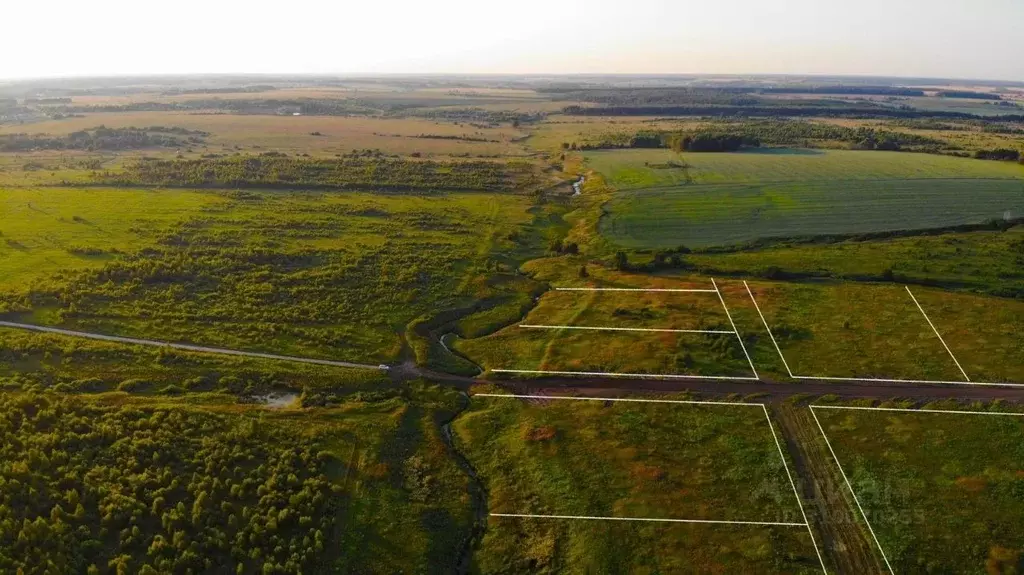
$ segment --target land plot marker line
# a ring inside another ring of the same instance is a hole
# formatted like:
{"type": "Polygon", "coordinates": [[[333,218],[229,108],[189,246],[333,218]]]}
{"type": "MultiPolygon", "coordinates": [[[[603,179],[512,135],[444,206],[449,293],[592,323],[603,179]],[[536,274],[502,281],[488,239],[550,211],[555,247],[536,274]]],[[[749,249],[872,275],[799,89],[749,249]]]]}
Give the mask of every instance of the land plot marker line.
{"type": "Polygon", "coordinates": [[[853,488],[839,461],[837,456],[815,412],[815,406],[810,406],[812,415],[841,474],[849,490],[852,495],[859,510],[888,568],[891,575],[896,575],[881,545],[853,488]]]}
{"type": "Polygon", "coordinates": [[[684,400],[648,399],[638,398],[616,398],[573,396],[559,396],[539,395],[517,394],[500,394],[478,393],[470,396],[473,397],[508,398],[554,400],[599,401],[645,403],[676,404],[699,405],[744,406],[756,407],[764,405],[759,403],[732,402],[710,401],[684,400]]]}
{"type": "Polygon", "coordinates": [[[744,285],[769,335],[771,340],[791,378],[795,377],[788,363],[783,354],[779,345],[774,337],[773,333],[768,324],[746,280],[744,281],[744,285]]]}
{"type": "Polygon", "coordinates": [[[499,369],[491,369],[490,371],[494,373],[511,373],[547,375],[588,376],[611,377],[626,377],[642,379],[690,379],[713,380],[754,381],[760,381],[758,377],[738,376],[716,376],[694,375],[662,374],[627,373],[597,372],[567,371],[541,370],[499,369]]]}
{"type": "Polygon", "coordinates": [[[814,408],[825,409],[850,410],[877,411],[898,412],[921,413],[948,414],[981,415],[990,415],[1013,416],[1024,417],[1024,413],[1006,412],[997,412],[975,411],[953,410],[921,409],[899,408],[872,407],[850,406],[839,406],[817,405],[814,408]]]}
{"type": "MultiPolygon", "coordinates": [[[[751,290],[745,281],[748,292],[779,355],[791,378],[798,380],[813,380],[874,383],[897,383],[920,384],[953,385],[963,385],[1024,388],[1024,384],[1004,382],[999,383],[991,382],[972,382],[964,372],[966,381],[921,380],[913,379],[873,378],[841,377],[819,376],[800,376],[793,373],[776,340],[751,290]]],[[[940,341],[945,345],[940,335],[940,341]]],[[[959,361],[956,366],[960,367],[959,361]]]]}
{"type": "Polygon", "coordinates": [[[714,278],[711,278],[716,292],[725,311],[735,334],[747,359],[756,380],[760,379],[751,358],[748,353],[742,338],[736,326],[725,302],[724,298],[721,293],[714,278]]]}
{"type": "Polygon", "coordinates": [[[774,440],[783,463],[788,478],[791,485],[803,518],[821,566],[823,573],[828,574],[826,567],[811,526],[803,506],[802,499],[798,490],[782,449],[780,441],[773,424],[769,413],[765,404],[761,404],[774,440]]]}
{"type": "Polygon", "coordinates": [[[559,519],[582,520],[628,521],[643,522],[689,523],[704,524],[722,524],[745,525],[774,526],[804,527],[804,524],[798,523],[772,522],[740,521],[711,520],[679,519],[641,518],[626,517],[586,516],[553,515],[490,513],[490,517],[559,519]]]}
{"type": "Polygon", "coordinates": [[[556,287],[554,291],[609,291],[632,292],[665,292],[688,293],[716,293],[717,289],[680,289],[658,288],[602,288],[580,287],[556,287]]]}
{"type": "Polygon", "coordinates": [[[1024,388],[1024,384],[999,382],[970,382],[958,381],[924,380],[896,379],[874,378],[838,377],[820,376],[793,376],[794,379],[801,380],[814,380],[833,381],[856,382],[883,383],[901,383],[924,384],[953,385],[1005,387],[1024,388]]]}
{"type": "Polygon", "coordinates": [[[680,329],[658,328],[641,328],[619,327],[585,326],[551,325],[542,325],[522,324],[517,327],[523,328],[536,329],[566,329],[583,330],[606,331],[648,332],[688,333],[701,334],[733,334],[734,332],[726,330],[700,330],[680,329]]]}
{"type": "Polygon", "coordinates": [[[943,338],[910,289],[909,286],[905,286],[906,290],[940,341],[961,372],[967,382],[971,381],[969,377],[943,338]]]}

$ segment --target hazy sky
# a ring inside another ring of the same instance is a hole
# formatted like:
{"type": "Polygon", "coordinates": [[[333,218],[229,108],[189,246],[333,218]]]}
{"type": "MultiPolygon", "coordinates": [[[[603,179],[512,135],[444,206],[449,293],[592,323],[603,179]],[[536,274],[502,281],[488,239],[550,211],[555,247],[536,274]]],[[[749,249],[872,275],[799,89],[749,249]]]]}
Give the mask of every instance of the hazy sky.
{"type": "Polygon", "coordinates": [[[197,73],[397,73],[742,73],[863,74],[1024,80],[1024,0],[518,0],[506,3],[483,0],[174,0],[166,3],[141,0],[52,0],[36,2],[12,0],[2,8],[0,78],[132,74],[197,73]]]}

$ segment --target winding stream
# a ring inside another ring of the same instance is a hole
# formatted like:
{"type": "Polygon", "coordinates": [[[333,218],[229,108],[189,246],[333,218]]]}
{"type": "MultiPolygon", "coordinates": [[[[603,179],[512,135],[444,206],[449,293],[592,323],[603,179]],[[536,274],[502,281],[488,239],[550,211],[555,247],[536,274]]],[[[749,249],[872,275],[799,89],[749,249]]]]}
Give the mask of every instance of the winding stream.
{"type": "Polygon", "coordinates": [[[488,514],[487,495],[475,469],[469,461],[455,446],[451,426],[458,417],[468,409],[470,400],[468,394],[462,393],[463,404],[458,412],[447,422],[441,426],[443,441],[450,454],[455,460],[457,464],[469,478],[469,486],[473,519],[469,532],[460,549],[455,571],[459,575],[468,574],[471,570],[473,551],[484,532],[486,528],[488,514]]]}

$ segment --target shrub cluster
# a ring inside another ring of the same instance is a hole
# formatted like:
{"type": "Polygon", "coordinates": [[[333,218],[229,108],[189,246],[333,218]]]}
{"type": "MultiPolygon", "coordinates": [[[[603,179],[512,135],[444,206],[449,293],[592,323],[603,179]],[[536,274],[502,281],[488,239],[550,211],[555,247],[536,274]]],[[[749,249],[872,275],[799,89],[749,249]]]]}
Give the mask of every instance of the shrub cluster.
{"type": "Polygon", "coordinates": [[[0,497],[0,572],[119,573],[194,572],[279,573],[307,572],[319,566],[330,539],[340,499],[325,472],[331,457],[314,446],[297,446],[278,429],[201,411],[94,406],[73,398],[48,395],[0,395],[0,497]]]}

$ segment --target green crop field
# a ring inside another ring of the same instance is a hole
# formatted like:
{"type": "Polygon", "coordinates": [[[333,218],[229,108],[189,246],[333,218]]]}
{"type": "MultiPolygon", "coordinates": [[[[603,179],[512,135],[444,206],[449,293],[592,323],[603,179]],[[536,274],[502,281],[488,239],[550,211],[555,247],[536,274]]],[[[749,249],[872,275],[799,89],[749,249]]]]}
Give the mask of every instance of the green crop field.
{"type": "Polygon", "coordinates": [[[1011,297],[1024,293],[1024,269],[1021,265],[1021,258],[1024,254],[1024,225],[1002,231],[984,231],[858,241],[771,246],[766,248],[725,253],[691,254],[686,256],[686,260],[698,266],[704,273],[717,274],[791,275],[795,277],[830,277],[840,279],[872,279],[879,282],[889,279],[913,283],[937,282],[954,289],[966,289],[1011,297]]]}
{"type": "Polygon", "coordinates": [[[1016,573],[1024,553],[1024,450],[1024,417],[975,414],[971,415],[824,409],[814,410],[874,530],[894,573],[1016,573]]]}
{"type": "Polygon", "coordinates": [[[908,153],[799,150],[779,150],[725,154],[685,154],[680,156],[665,149],[586,153],[587,165],[603,175],[610,186],[619,191],[604,206],[598,230],[613,243],[632,248],[689,246],[702,247],[742,243],[763,238],[869,233],[944,227],[1024,216],[1024,168],[1014,164],[908,153]]]}
{"type": "Polygon", "coordinates": [[[870,233],[956,226],[1024,215],[1024,180],[947,180],[845,181],[749,185],[698,185],[662,190],[641,190],[617,194],[605,207],[607,212],[598,229],[613,243],[627,247],[703,247],[744,243],[762,238],[870,233]]]}
{"type": "Polygon", "coordinates": [[[618,190],[628,190],[658,187],[674,187],[690,183],[705,184],[742,183],[746,184],[811,182],[845,180],[956,179],[1024,179],[1024,167],[1011,163],[984,161],[945,156],[896,152],[792,149],[763,149],[729,153],[677,153],[663,149],[650,150],[623,150],[584,153],[587,167],[603,174],[609,185],[618,190]]]}
{"type": "Polygon", "coordinates": [[[796,500],[761,406],[667,405],[560,400],[540,400],[527,403],[515,399],[477,397],[453,425],[457,444],[474,466],[490,497],[490,513],[791,522],[798,525],[772,528],[731,525],[676,526],[652,524],[610,526],[601,521],[579,522],[572,520],[491,517],[476,558],[483,572],[670,572],[693,573],[721,572],[806,573],[821,571],[796,500]]]}

